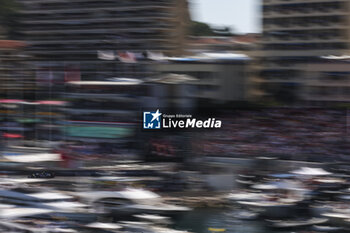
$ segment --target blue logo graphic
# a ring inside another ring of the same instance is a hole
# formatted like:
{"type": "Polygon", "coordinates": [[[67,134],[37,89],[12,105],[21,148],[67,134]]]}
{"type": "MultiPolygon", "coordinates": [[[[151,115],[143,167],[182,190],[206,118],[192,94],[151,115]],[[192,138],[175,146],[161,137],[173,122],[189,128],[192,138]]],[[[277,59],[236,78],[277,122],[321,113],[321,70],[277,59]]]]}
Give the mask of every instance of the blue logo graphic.
{"type": "Polygon", "coordinates": [[[144,112],[143,115],[143,128],[146,129],[161,129],[161,117],[162,113],[159,112],[159,108],[156,112],[144,112]]]}

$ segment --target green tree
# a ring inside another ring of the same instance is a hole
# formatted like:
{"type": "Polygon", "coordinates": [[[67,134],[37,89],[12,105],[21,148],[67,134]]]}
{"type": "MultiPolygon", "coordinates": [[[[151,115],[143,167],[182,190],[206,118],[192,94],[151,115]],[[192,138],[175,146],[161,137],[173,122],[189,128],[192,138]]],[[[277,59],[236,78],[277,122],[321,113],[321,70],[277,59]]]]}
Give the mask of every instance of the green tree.
{"type": "Polygon", "coordinates": [[[194,21],[192,21],[191,25],[190,34],[193,36],[214,36],[215,34],[212,29],[208,24],[200,22],[194,21]]]}
{"type": "Polygon", "coordinates": [[[231,28],[226,26],[227,27],[219,28],[213,28],[211,27],[207,24],[202,22],[192,21],[191,26],[190,35],[193,36],[232,36],[233,34],[231,28]]]}
{"type": "Polygon", "coordinates": [[[221,28],[217,28],[213,29],[213,30],[216,35],[223,36],[233,36],[234,34],[232,32],[231,28],[226,26],[227,27],[221,28]]]}

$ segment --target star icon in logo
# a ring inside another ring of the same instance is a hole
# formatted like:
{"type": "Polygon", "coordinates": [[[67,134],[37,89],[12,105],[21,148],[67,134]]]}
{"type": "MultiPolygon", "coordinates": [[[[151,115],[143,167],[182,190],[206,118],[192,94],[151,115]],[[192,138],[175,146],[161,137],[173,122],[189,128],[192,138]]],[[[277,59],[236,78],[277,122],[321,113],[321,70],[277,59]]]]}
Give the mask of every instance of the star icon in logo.
{"type": "Polygon", "coordinates": [[[163,115],[159,112],[159,108],[156,112],[151,114],[153,117],[151,121],[152,122],[155,120],[159,121],[159,116],[163,115]]]}

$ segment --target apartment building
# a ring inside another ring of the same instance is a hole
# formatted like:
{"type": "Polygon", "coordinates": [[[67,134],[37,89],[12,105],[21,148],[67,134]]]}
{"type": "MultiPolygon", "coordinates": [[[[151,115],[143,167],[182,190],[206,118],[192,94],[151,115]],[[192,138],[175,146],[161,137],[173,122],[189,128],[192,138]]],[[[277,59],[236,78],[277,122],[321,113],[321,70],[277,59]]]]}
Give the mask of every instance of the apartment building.
{"type": "Polygon", "coordinates": [[[0,40],[0,98],[32,98],[35,91],[35,82],[34,77],[27,61],[27,56],[23,52],[24,48],[26,47],[26,43],[22,41],[8,40],[0,40]]]}
{"type": "Polygon", "coordinates": [[[256,54],[257,62],[255,66],[257,71],[254,75],[253,82],[253,87],[256,91],[255,98],[265,97],[268,99],[287,101],[293,101],[302,100],[303,96],[303,84],[307,79],[307,73],[304,72],[305,64],[319,62],[321,56],[335,55],[336,56],[347,54],[349,50],[350,43],[350,2],[346,0],[310,0],[306,1],[298,0],[264,0],[262,5],[263,17],[263,33],[259,51],[256,54]]]}
{"type": "Polygon", "coordinates": [[[81,79],[86,80],[102,79],[121,76],[126,77],[139,77],[147,74],[147,68],[135,63],[122,63],[113,55],[107,59],[102,59],[98,55],[98,51],[117,55],[124,52],[131,52],[141,61],[147,51],[162,52],[168,55],[181,55],[184,51],[187,27],[190,19],[186,0],[98,0],[18,0],[22,5],[21,16],[21,27],[18,32],[30,43],[29,51],[36,60],[36,65],[56,72],[56,75],[62,77],[66,66],[72,66],[79,67],[81,74],[81,79]]]}
{"type": "Polygon", "coordinates": [[[137,131],[141,126],[137,125],[139,119],[140,99],[146,91],[141,81],[137,79],[120,78],[113,81],[77,81],[68,83],[68,89],[67,97],[71,100],[68,106],[64,108],[66,118],[62,126],[65,136],[65,142],[74,142],[94,144],[99,148],[98,150],[102,153],[112,154],[133,148],[133,143],[137,143],[137,131]]]}
{"type": "Polygon", "coordinates": [[[302,96],[305,101],[311,105],[326,105],[324,104],[330,105],[339,104],[340,106],[344,103],[350,103],[350,73],[349,58],[343,57],[345,58],[340,58],[334,59],[325,58],[317,63],[307,64],[305,67],[305,74],[308,78],[303,85],[303,89],[302,96]]]}
{"type": "Polygon", "coordinates": [[[248,93],[247,86],[247,70],[250,63],[250,58],[244,54],[210,53],[206,53],[208,57],[204,58],[187,58],[171,60],[166,64],[152,64],[153,69],[166,77],[170,74],[171,80],[156,82],[150,93],[157,93],[154,95],[154,101],[149,101],[156,106],[161,106],[166,107],[175,106],[181,109],[196,109],[201,107],[218,106],[218,104],[223,104],[246,101],[248,93]],[[177,75],[184,75],[188,77],[189,81],[175,82],[177,75]],[[171,81],[177,84],[178,85],[172,85],[171,81]]]}

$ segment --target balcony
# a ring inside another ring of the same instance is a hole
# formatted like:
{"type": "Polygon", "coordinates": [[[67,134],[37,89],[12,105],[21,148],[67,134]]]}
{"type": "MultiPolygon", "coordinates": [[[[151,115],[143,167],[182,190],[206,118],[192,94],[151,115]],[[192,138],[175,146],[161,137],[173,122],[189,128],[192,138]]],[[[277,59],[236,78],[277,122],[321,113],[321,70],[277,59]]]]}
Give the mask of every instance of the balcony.
{"type": "MultiPolygon", "coordinates": [[[[100,1],[94,0],[48,0],[44,1],[32,0],[19,0],[22,4],[26,6],[26,8],[31,8],[32,10],[41,9],[51,9],[64,8],[68,8],[69,6],[77,8],[78,7],[83,8],[97,8],[101,6],[111,7],[116,6],[116,0],[98,0],[100,1]]],[[[118,7],[131,7],[143,5],[144,6],[173,6],[175,3],[175,1],[161,1],[157,0],[153,1],[152,0],[140,1],[118,0],[118,7]]]]}
{"type": "Polygon", "coordinates": [[[325,5],[313,3],[306,3],[302,4],[293,4],[293,7],[289,6],[292,4],[287,5],[265,6],[264,9],[264,13],[263,18],[272,18],[281,17],[285,18],[296,17],[304,17],[323,16],[344,15],[348,15],[348,8],[341,4],[336,7],[332,7],[325,5]]]}
{"type": "Polygon", "coordinates": [[[316,46],[311,44],[323,43],[327,42],[326,47],[332,42],[340,44],[342,43],[347,44],[348,42],[347,35],[344,30],[331,28],[333,29],[323,29],[301,30],[296,30],[264,31],[263,37],[262,44],[267,43],[283,44],[300,43],[306,43],[307,45],[316,46]]]}
{"type": "Polygon", "coordinates": [[[95,34],[99,34],[103,35],[121,32],[125,32],[123,33],[129,32],[147,34],[155,34],[160,33],[163,31],[168,31],[172,29],[170,29],[165,27],[161,28],[162,27],[154,26],[151,25],[147,28],[130,28],[110,29],[110,30],[102,28],[96,28],[76,30],[69,29],[69,30],[65,29],[57,30],[32,30],[24,31],[23,34],[32,35],[51,35],[56,34],[54,35],[60,36],[76,34],[82,34],[83,32],[84,36],[86,36],[95,34]]]}
{"type": "Polygon", "coordinates": [[[289,30],[304,30],[315,29],[338,28],[345,28],[347,24],[347,18],[342,16],[327,16],[321,17],[315,16],[317,17],[299,17],[283,18],[264,19],[264,25],[265,31],[267,27],[272,30],[280,29],[289,30]]]}
{"type": "MultiPolygon", "coordinates": [[[[139,22],[159,22],[159,20],[167,21],[171,19],[168,16],[155,12],[151,15],[145,15],[139,14],[135,17],[133,16],[127,17],[129,16],[121,17],[108,17],[108,16],[100,18],[91,18],[93,17],[88,18],[82,17],[75,20],[69,19],[65,16],[61,16],[56,19],[47,19],[55,16],[50,15],[50,16],[43,15],[41,20],[33,20],[33,18],[29,19],[20,19],[21,24],[40,24],[41,27],[45,27],[45,25],[51,26],[54,25],[58,26],[61,25],[69,26],[73,25],[84,25],[88,24],[88,25],[96,23],[118,23],[139,22]]],[[[86,17],[90,15],[85,15],[86,17]]]]}
{"type": "Polygon", "coordinates": [[[98,6],[94,7],[86,7],[86,3],[80,3],[75,6],[72,4],[64,4],[65,8],[56,8],[58,7],[50,8],[48,9],[44,7],[41,9],[25,10],[21,10],[20,13],[26,15],[41,13],[44,11],[47,13],[51,14],[60,13],[66,13],[77,14],[90,12],[105,11],[109,11],[118,12],[122,14],[129,13],[127,12],[133,11],[135,15],[135,11],[147,11],[168,10],[174,6],[160,6],[156,4],[157,5],[145,5],[142,3],[137,4],[130,6],[119,6],[121,5],[115,3],[111,4],[99,4],[98,6]]]}
{"type": "MultiPolygon", "coordinates": [[[[265,6],[278,5],[290,3],[296,4],[300,4],[305,3],[305,0],[263,0],[263,5],[265,6]]],[[[306,2],[311,3],[322,3],[339,2],[346,2],[349,0],[309,0],[306,2]]]]}
{"type": "Polygon", "coordinates": [[[52,31],[56,32],[62,30],[67,30],[84,31],[84,29],[91,30],[104,30],[111,29],[115,30],[119,29],[121,30],[130,29],[131,31],[138,30],[157,29],[164,29],[175,28],[175,25],[169,22],[152,21],[144,22],[134,22],[122,23],[106,22],[86,24],[70,25],[62,25],[58,24],[46,25],[31,25],[29,31],[27,27],[19,27],[20,31],[30,32],[43,31],[52,31]]]}
{"type": "Polygon", "coordinates": [[[326,56],[330,54],[340,55],[344,54],[347,50],[337,49],[323,49],[301,50],[303,49],[297,50],[281,50],[275,49],[277,50],[267,50],[255,52],[257,56],[266,57],[289,57],[293,56],[306,57],[314,56],[317,57],[322,56],[326,56]]]}

